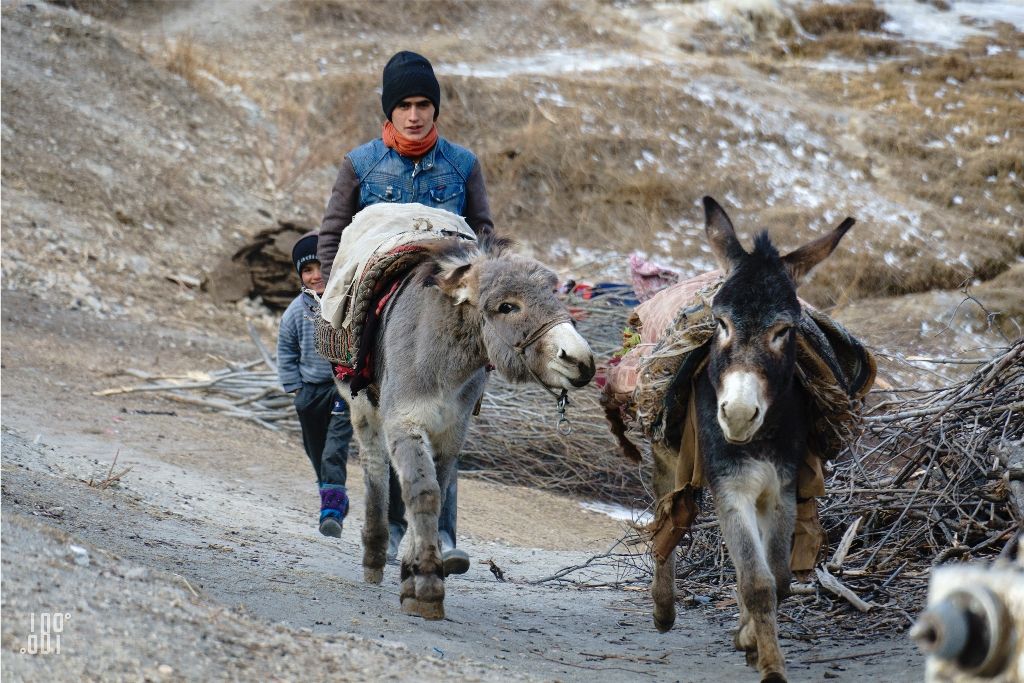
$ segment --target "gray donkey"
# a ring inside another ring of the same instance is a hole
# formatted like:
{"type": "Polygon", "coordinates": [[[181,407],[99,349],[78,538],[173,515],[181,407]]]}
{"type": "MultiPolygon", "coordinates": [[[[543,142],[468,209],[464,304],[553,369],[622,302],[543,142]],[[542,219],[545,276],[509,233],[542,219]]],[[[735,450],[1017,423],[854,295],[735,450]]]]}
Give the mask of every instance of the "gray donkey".
{"type": "MultiPolygon", "coordinates": [[[[806,394],[796,377],[796,333],[802,310],[795,290],[806,274],[832,252],[854,221],[849,217],[831,232],[782,257],[763,231],[755,239],[753,253],[744,250],[725,211],[710,197],[703,198],[708,242],[726,277],[710,306],[718,328],[706,348],[706,364],[693,378],[697,416],[699,449],[726,545],[736,568],[741,622],[734,641],[737,649],[746,651],[749,664],[756,664],[763,681],[785,681],[785,664],[778,642],[777,603],[788,595],[791,578],[789,563],[795,516],[797,470],[804,457],[811,425],[806,394]]],[[[674,596],[675,552],[671,551],[664,562],[656,562],[652,588],[655,624],[663,632],[671,628],[675,619],[674,596]]],[[[656,445],[654,482],[657,499],[675,490],[673,455],[656,445]]]]}
{"type": "Polygon", "coordinates": [[[577,333],[567,310],[555,295],[556,275],[536,260],[508,253],[510,241],[486,235],[477,243],[461,240],[445,240],[406,280],[384,312],[374,352],[374,376],[380,391],[373,401],[366,391],[349,400],[355,433],[359,442],[366,483],[366,516],[362,535],[364,580],[373,584],[382,582],[388,539],[389,459],[398,475],[409,523],[408,542],[401,561],[401,611],[429,619],[444,619],[444,583],[438,537],[438,516],[465,437],[470,416],[483,393],[488,364],[511,382],[538,382],[550,390],[566,390],[584,387],[595,374],[594,358],[588,343],[577,333]]]}

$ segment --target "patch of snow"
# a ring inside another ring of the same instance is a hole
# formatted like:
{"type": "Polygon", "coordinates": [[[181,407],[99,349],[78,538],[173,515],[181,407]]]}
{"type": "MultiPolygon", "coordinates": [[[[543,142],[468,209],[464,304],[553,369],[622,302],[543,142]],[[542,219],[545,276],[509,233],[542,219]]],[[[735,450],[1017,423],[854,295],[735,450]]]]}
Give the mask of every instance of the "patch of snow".
{"type": "Polygon", "coordinates": [[[1024,31],[1024,4],[1017,0],[964,0],[950,2],[950,9],[944,12],[929,4],[910,0],[876,0],[875,4],[889,15],[890,19],[884,26],[885,30],[896,33],[916,42],[934,44],[948,49],[955,48],[969,36],[987,34],[986,29],[998,21],[1011,23],[1020,31],[1024,31]],[[974,22],[974,26],[964,23],[965,19],[974,22]]]}
{"type": "Polygon", "coordinates": [[[652,515],[647,511],[638,511],[621,505],[598,502],[581,502],[579,506],[586,510],[603,514],[620,521],[630,521],[642,524],[646,524],[652,521],[652,515]]]}
{"type": "Polygon", "coordinates": [[[484,78],[504,78],[516,75],[549,75],[597,72],[620,69],[649,67],[657,63],[654,59],[623,52],[610,53],[582,50],[555,50],[522,57],[507,57],[488,62],[471,64],[464,62],[453,64],[440,64],[435,68],[439,75],[448,75],[484,78]]]}

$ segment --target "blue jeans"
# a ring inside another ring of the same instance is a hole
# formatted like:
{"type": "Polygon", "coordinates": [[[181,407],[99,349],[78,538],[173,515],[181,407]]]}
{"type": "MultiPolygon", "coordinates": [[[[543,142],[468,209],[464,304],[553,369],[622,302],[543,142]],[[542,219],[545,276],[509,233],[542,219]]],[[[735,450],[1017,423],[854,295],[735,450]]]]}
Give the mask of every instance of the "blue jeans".
{"type": "MultiPolygon", "coordinates": [[[[451,477],[445,501],[440,512],[438,523],[439,532],[448,532],[454,545],[456,541],[457,499],[457,466],[451,477]]],[[[405,519],[405,507],[402,498],[400,485],[394,469],[389,467],[389,507],[388,514],[389,524],[400,527],[403,534],[407,528],[407,523],[405,519]]]]}

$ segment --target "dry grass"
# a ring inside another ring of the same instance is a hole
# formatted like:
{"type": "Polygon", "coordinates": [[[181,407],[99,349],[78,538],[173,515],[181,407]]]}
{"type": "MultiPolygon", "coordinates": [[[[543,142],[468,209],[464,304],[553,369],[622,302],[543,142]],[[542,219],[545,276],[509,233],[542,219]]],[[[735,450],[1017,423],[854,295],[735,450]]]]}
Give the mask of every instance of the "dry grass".
{"type": "Polygon", "coordinates": [[[995,39],[983,37],[968,41],[962,48],[943,54],[917,54],[878,64],[875,70],[858,73],[832,74],[814,73],[810,78],[825,98],[840,94],[850,106],[871,113],[871,123],[860,136],[875,155],[870,171],[888,186],[936,208],[924,211],[922,223],[940,229],[937,244],[886,242],[884,237],[873,237],[878,252],[889,252],[912,264],[940,245],[953,258],[895,272],[879,263],[849,264],[835,279],[836,283],[853,282],[863,295],[894,295],[938,289],[955,289],[968,279],[991,279],[1006,270],[1024,251],[1024,219],[1019,208],[1024,205],[1024,138],[1020,133],[1020,121],[1024,120],[1024,62],[1017,56],[1024,45],[1024,35],[1004,26],[995,39]],[[958,261],[959,254],[971,254],[969,265],[958,261]]]}
{"type": "Polygon", "coordinates": [[[1004,40],[997,55],[987,52],[991,42],[974,42],[954,53],[936,56],[924,55],[880,65],[876,73],[850,78],[844,86],[832,81],[852,102],[877,114],[892,125],[880,126],[871,132],[867,142],[877,150],[906,164],[893,175],[922,182],[907,182],[907,189],[934,204],[977,214],[982,207],[994,214],[1007,205],[1019,206],[1024,198],[1019,178],[1024,172],[1024,138],[1020,134],[1020,123],[1024,118],[1024,88],[1024,63],[1016,54],[1024,45],[1024,34],[1015,34],[1004,40]],[[955,202],[957,195],[971,201],[955,202]]]}
{"type": "Polygon", "coordinates": [[[240,85],[244,81],[222,67],[219,58],[214,54],[209,53],[189,32],[180,37],[166,40],[162,51],[155,56],[155,60],[170,72],[179,76],[187,82],[198,92],[211,97],[216,91],[216,82],[229,86],[240,85]]]}
{"type": "Polygon", "coordinates": [[[871,32],[879,32],[889,16],[870,2],[846,5],[832,4],[817,4],[797,9],[797,18],[802,28],[809,33],[818,36],[836,32],[843,33],[866,31],[871,32]]]}
{"type": "MultiPolygon", "coordinates": [[[[846,6],[815,6],[796,18],[821,35],[812,40],[749,16],[753,38],[740,36],[735,46],[749,46],[753,65],[778,78],[792,78],[794,68],[822,101],[859,111],[862,128],[854,132],[868,154],[828,153],[918,215],[924,239],[903,240],[903,215],[872,227],[865,219],[854,237],[864,245],[857,253],[842,250],[824,266],[803,293],[812,302],[825,306],[866,297],[956,288],[967,279],[998,276],[1024,251],[1020,220],[1005,209],[1024,203],[1021,182],[1024,144],[1012,124],[1022,119],[1020,35],[1005,28],[995,41],[1004,52],[988,54],[989,41],[971,43],[950,55],[930,56],[866,31],[877,30],[885,15],[868,3],[846,6]],[[803,72],[800,59],[834,52],[859,61],[886,56],[873,72],[803,72]],[[886,264],[881,255],[895,257],[900,265],[886,264]],[[931,257],[936,244],[946,253],[931,257]]],[[[613,72],[442,78],[441,134],[477,153],[484,167],[497,228],[546,249],[558,238],[573,248],[665,253],[683,269],[703,267],[700,209],[694,203],[702,194],[735,198],[743,207],[740,231],[768,227],[781,248],[792,248],[821,231],[823,209],[764,202],[766,177],[736,154],[732,165],[720,163],[719,146],[791,149],[791,141],[766,127],[745,131],[735,125],[736,113],[689,97],[671,69],[644,67],[613,72]]],[[[488,63],[566,46],[625,44],[622,34],[612,38],[592,4],[532,3],[511,16],[495,2],[375,3],[340,0],[302,0],[286,7],[288,20],[313,43],[315,34],[349,55],[362,55],[305,83],[264,74],[240,83],[246,95],[265,109],[264,125],[246,136],[274,197],[286,195],[320,209],[336,165],[347,151],[380,133],[379,76],[384,59],[396,48],[419,49],[438,63],[488,63]],[[489,28],[491,44],[463,39],[482,30],[478,24],[499,15],[509,19],[489,28]]],[[[201,89],[218,61],[187,39],[173,45],[168,66],[201,89]]],[[[538,256],[581,277],[594,277],[609,264],[595,261],[591,273],[579,258],[540,252],[538,256]]],[[[702,68],[728,82],[736,71],[712,60],[702,68]]],[[[735,40],[736,32],[708,27],[707,40],[735,40]]]]}
{"type": "Polygon", "coordinates": [[[529,54],[539,50],[570,45],[578,40],[599,39],[609,48],[621,42],[614,33],[595,25],[593,8],[597,3],[593,0],[548,0],[544,2],[515,3],[513,12],[503,0],[444,0],[403,2],[395,0],[372,2],[368,0],[294,0],[288,7],[292,21],[308,30],[338,33],[360,40],[371,35],[377,47],[394,46],[382,52],[388,55],[399,49],[419,50],[428,56],[449,53],[464,61],[483,61],[495,54],[494,46],[500,46],[500,53],[514,51],[529,54]],[[488,37],[486,41],[466,39],[468,27],[487,26],[488,37]],[[491,20],[496,15],[504,17],[500,23],[491,20]]]}
{"type": "Polygon", "coordinates": [[[276,99],[267,113],[268,125],[256,131],[254,147],[272,190],[276,196],[286,195],[300,184],[325,167],[337,164],[345,153],[367,138],[366,132],[352,123],[367,119],[364,110],[366,105],[347,95],[352,92],[372,91],[367,78],[358,75],[334,79],[333,88],[316,91],[298,85],[291,87],[276,99]]]}
{"type": "Polygon", "coordinates": [[[875,57],[892,57],[905,53],[907,49],[897,41],[882,37],[833,32],[824,35],[812,41],[804,40],[794,40],[771,51],[774,57],[790,56],[808,59],[820,58],[829,55],[838,55],[848,59],[865,59],[875,57]]]}
{"type": "Polygon", "coordinates": [[[472,14],[479,11],[480,3],[468,3],[457,0],[434,0],[428,3],[424,2],[401,3],[391,2],[371,2],[363,0],[293,0],[290,5],[295,18],[311,26],[325,25],[340,26],[358,26],[367,31],[390,31],[400,24],[402,31],[410,35],[433,30],[435,25],[448,30],[456,29],[471,19],[472,14]]]}

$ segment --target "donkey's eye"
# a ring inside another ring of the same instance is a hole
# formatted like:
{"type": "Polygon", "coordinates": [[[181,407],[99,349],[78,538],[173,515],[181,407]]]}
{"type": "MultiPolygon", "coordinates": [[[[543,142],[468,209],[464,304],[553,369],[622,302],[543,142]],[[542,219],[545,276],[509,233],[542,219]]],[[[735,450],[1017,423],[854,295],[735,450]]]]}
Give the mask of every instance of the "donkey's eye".
{"type": "Polygon", "coordinates": [[[502,314],[510,314],[519,310],[519,306],[515,304],[507,302],[501,303],[498,308],[498,312],[502,314]]]}
{"type": "Polygon", "coordinates": [[[773,338],[773,342],[780,343],[787,339],[789,334],[792,332],[793,328],[792,326],[788,326],[779,330],[774,334],[773,338]]]}
{"type": "Polygon", "coordinates": [[[728,332],[728,326],[723,318],[715,318],[719,330],[723,332],[728,332]]]}

